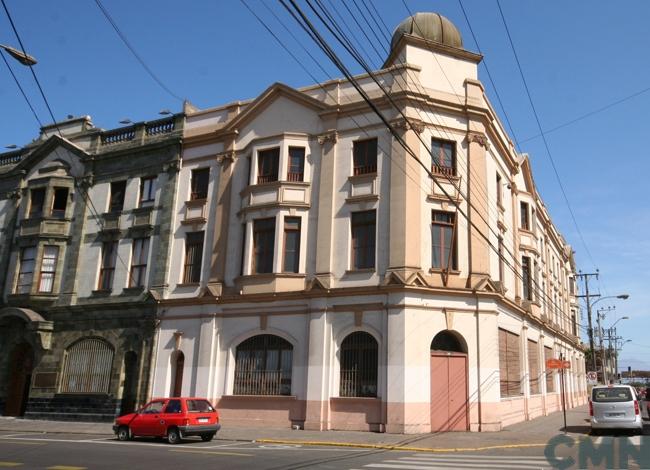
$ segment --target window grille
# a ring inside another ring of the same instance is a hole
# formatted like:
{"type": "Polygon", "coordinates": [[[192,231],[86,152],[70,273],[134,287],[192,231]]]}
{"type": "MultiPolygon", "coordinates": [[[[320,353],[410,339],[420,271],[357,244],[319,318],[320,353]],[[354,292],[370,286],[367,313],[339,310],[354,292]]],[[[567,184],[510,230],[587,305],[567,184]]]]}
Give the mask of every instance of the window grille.
{"type": "Polygon", "coordinates": [[[259,184],[271,182],[278,180],[279,156],[280,148],[274,148],[272,149],[264,150],[258,152],[258,174],[257,183],[259,184]]]}
{"type": "Polygon", "coordinates": [[[515,334],[499,328],[499,354],[500,376],[500,387],[501,397],[521,396],[521,380],[520,357],[519,336],[515,334]]]}
{"type": "Polygon", "coordinates": [[[289,160],[287,178],[288,181],[304,181],[304,169],[305,147],[289,147],[289,160]]]}
{"type": "Polygon", "coordinates": [[[378,359],[378,345],[376,340],[369,334],[365,332],[356,332],[347,336],[343,341],[341,345],[340,366],[340,386],[339,395],[342,397],[377,397],[378,359]]]}
{"type": "Polygon", "coordinates": [[[539,379],[540,372],[539,365],[539,356],[538,343],[529,339],[527,340],[528,352],[529,373],[530,393],[533,394],[540,394],[539,379]]]}
{"type": "Polygon", "coordinates": [[[235,376],[233,393],[237,395],[291,395],[292,361],[293,347],[289,342],[275,335],[258,335],[244,341],[237,347],[236,354],[235,376]]]}
{"type": "Polygon", "coordinates": [[[79,341],[68,348],[65,352],[61,388],[61,393],[108,393],[111,375],[114,352],[113,348],[103,340],[95,338],[90,338],[79,341]]]}
{"type": "Polygon", "coordinates": [[[553,358],[553,351],[551,347],[544,346],[544,356],[546,372],[546,392],[551,393],[555,391],[554,370],[546,368],[546,361],[553,358]]]}
{"type": "Polygon", "coordinates": [[[183,278],[183,283],[200,283],[202,262],[202,256],[204,241],[204,231],[200,232],[191,232],[186,234],[185,253],[185,258],[183,278]]]}

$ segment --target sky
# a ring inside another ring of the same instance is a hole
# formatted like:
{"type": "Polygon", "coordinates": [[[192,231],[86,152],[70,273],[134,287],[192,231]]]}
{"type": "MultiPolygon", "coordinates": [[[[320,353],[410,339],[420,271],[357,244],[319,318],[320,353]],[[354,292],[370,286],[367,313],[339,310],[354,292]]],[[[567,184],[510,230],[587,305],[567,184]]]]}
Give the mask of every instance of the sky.
{"type": "MultiPolygon", "coordinates": [[[[372,3],[390,32],[411,13],[434,10],[451,20],[461,32],[466,49],[484,53],[479,75],[503,123],[507,116],[520,151],[530,154],[535,182],[556,226],[575,250],[578,269],[588,273],[600,270],[599,280],[592,279],[589,290],[605,297],[629,293],[629,300],[602,299],[594,308],[617,307],[605,315],[605,328],[626,315],[629,319],[617,322],[617,333],[627,341],[620,355],[619,367],[650,370],[650,316],[647,311],[650,300],[650,237],[650,221],[646,177],[650,172],[647,144],[650,102],[650,61],[646,60],[650,44],[650,1],[611,2],[602,0],[544,1],[499,0],[550,152],[542,139],[495,0],[461,0],[478,43],[473,38],[459,1],[377,0],[372,3]],[[605,106],[609,108],[555,130],[559,126],[605,106]],[[486,72],[486,64],[503,104],[502,109],[486,72]],[[565,199],[550,161],[554,162],[569,203],[565,199]]],[[[275,81],[295,87],[342,76],[299,29],[278,1],[244,0],[296,57],[299,63],[280,46],[240,0],[197,1],[141,0],[103,0],[103,5],[136,52],[171,93],[159,86],[122,42],[94,0],[4,0],[27,51],[39,61],[34,68],[56,119],[90,114],[96,127],[115,128],[124,117],[133,121],[154,120],[162,108],[180,112],[185,98],[201,109],[255,97],[275,81]],[[304,46],[325,70],[321,70],[300,46],[304,46]]],[[[0,150],[9,144],[25,145],[38,135],[39,126],[4,63],[0,64],[0,150]]],[[[28,68],[7,59],[43,124],[52,121],[28,68]]],[[[379,44],[366,26],[372,45],[358,32],[365,58],[377,69],[384,60],[386,44],[379,44]]],[[[19,47],[6,15],[0,9],[0,44],[19,47]]],[[[353,1],[323,0],[351,22],[346,6],[356,13],[353,1]]],[[[362,69],[343,53],[344,62],[357,74],[362,69]]]]}

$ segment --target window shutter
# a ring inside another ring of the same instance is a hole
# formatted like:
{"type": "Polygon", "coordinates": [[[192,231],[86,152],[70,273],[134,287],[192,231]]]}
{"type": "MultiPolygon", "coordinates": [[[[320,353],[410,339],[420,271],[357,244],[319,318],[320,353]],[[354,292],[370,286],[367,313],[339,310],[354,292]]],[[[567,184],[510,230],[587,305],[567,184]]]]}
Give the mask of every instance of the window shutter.
{"type": "Polygon", "coordinates": [[[539,365],[538,348],[538,344],[534,341],[528,339],[528,358],[529,370],[530,392],[532,394],[539,394],[539,365]]]}

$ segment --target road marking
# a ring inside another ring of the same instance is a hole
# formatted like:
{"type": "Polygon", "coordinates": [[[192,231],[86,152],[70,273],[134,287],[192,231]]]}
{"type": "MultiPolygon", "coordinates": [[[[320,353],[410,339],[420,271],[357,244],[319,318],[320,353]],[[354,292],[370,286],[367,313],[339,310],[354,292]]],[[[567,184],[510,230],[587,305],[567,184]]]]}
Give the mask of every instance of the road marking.
{"type": "Polygon", "coordinates": [[[22,463],[14,462],[9,462],[5,461],[5,462],[0,461],[0,467],[7,468],[12,467],[16,467],[24,465],[22,463]]]}
{"type": "Polygon", "coordinates": [[[37,445],[35,446],[42,445],[46,445],[33,442],[22,442],[11,440],[11,437],[10,439],[6,439],[5,442],[2,442],[2,440],[0,440],[0,444],[25,445],[37,445]]]}
{"type": "Polygon", "coordinates": [[[169,449],[170,452],[189,453],[194,453],[214,455],[226,455],[233,456],[252,457],[254,454],[247,454],[231,452],[215,451],[204,450],[180,449],[169,449]]]}
{"type": "Polygon", "coordinates": [[[85,470],[88,468],[86,467],[68,466],[64,466],[58,465],[57,466],[47,467],[46,470],[85,470]]]}
{"type": "Polygon", "coordinates": [[[510,456],[506,455],[503,456],[483,455],[441,454],[436,456],[415,454],[410,457],[403,457],[400,459],[426,460],[428,461],[433,460],[447,459],[460,460],[464,460],[482,462],[488,463],[493,460],[501,461],[506,460],[522,461],[523,460],[540,461],[547,462],[546,458],[542,456],[524,456],[514,455],[510,456]]]}
{"type": "Polygon", "coordinates": [[[400,460],[385,460],[380,463],[367,465],[365,467],[387,464],[398,464],[399,466],[393,468],[412,468],[416,469],[421,468],[438,468],[442,465],[447,466],[460,466],[464,468],[526,468],[530,467],[535,468],[539,468],[540,464],[544,463],[548,466],[548,462],[532,461],[527,460],[511,461],[493,461],[489,463],[483,463],[476,461],[464,461],[460,459],[432,459],[425,462],[421,461],[415,461],[399,459],[400,460]],[[406,467],[401,466],[406,465],[406,467]]]}

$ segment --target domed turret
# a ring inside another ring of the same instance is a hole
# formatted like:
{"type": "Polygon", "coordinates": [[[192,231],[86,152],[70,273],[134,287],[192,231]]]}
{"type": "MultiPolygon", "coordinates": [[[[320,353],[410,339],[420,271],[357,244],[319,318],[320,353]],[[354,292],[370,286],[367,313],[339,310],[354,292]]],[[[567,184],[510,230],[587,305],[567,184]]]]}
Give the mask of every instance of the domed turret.
{"type": "Polygon", "coordinates": [[[391,49],[393,49],[403,35],[407,34],[443,44],[449,46],[462,49],[463,45],[460,33],[453,23],[445,17],[437,13],[427,12],[419,12],[407,18],[398,25],[393,34],[391,42],[391,49]]]}

